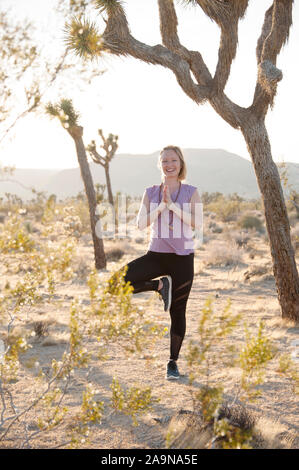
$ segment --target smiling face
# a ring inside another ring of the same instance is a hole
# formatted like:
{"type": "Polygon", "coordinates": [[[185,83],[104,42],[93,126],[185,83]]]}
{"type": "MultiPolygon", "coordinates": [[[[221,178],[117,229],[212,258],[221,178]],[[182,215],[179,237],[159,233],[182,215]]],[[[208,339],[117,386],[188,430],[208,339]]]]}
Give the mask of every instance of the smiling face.
{"type": "Polygon", "coordinates": [[[160,163],[162,171],[164,178],[171,178],[178,179],[178,176],[180,172],[181,166],[181,161],[177,153],[173,150],[168,149],[163,151],[160,157],[160,163]]]}

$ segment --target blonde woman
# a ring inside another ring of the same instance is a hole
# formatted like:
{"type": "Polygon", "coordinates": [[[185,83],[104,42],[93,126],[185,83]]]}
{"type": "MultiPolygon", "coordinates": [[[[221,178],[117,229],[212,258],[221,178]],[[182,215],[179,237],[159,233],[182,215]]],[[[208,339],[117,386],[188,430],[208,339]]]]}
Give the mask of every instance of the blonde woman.
{"type": "Polygon", "coordinates": [[[166,375],[166,379],[178,379],[180,375],[178,370],[177,363],[186,328],[186,307],[193,281],[194,269],[194,251],[193,228],[200,228],[199,206],[200,202],[200,197],[196,187],[182,182],[186,177],[186,166],[181,148],[174,146],[167,146],[160,151],[159,164],[161,171],[162,183],[145,189],[137,219],[138,228],[142,230],[151,225],[151,236],[147,254],[128,263],[125,281],[130,282],[134,289],[133,293],[148,291],[157,291],[164,303],[164,310],[170,312],[171,325],[170,334],[170,355],[166,375]]]}

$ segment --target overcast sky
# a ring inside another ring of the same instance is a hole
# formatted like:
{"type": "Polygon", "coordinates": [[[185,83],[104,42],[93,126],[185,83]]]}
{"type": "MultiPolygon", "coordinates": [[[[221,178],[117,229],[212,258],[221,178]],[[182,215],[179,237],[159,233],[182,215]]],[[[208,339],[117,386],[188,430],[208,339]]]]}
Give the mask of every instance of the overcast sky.
{"type": "MultiPolygon", "coordinates": [[[[105,133],[113,133],[119,136],[119,153],[151,153],[168,144],[174,144],[186,148],[222,148],[250,160],[241,132],[233,129],[207,104],[198,106],[188,98],[180,88],[172,72],[159,66],[148,65],[134,59],[110,57],[99,63],[99,69],[107,71],[81,91],[76,88],[76,76],[69,87],[68,92],[81,116],[80,123],[84,128],[84,140],[86,145],[97,136],[97,128],[102,128],[105,133]]],[[[1,149],[1,162],[21,168],[69,168],[78,166],[73,141],[59,123],[51,120],[46,116],[31,116],[21,121],[1,149]]],[[[277,63],[284,76],[278,87],[278,92],[273,110],[269,111],[266,121],[271,141],[274,161],[299,162],[299,139],[297,111],[299,100],[298,82],[299,72],[298,50],[299,42],[299,1],[294,4],[293,23],[288,44],[283,48],[277,63]]],[[[227,95],[241,106],[248,106],[251,102],[255,85],[257,71],[255,54],[256,42],[262,26],[265,11],[272,4],[271,0],[251,0],[246,17],[240,22],[239,48],[226,89],[227,95]]],[[[177,9],[181,42],[186,46],[200,51],[212,74],[216,66],[219,41],[219,28],[207,18],[199,8],[184,8],[178,0],[177,9]]],[[[48,47],[56,47],[62,37],[61,24],[54,15],[53,0],[0,0],[1,8],[13,7],[19,19],[27,17],[34,22],[42,37],[54,35],[55,39],[48,47]]],[[[153,45],[161,42],[159,31],[157,1],[153,0],[128,0],[123,2],[126,10],[132,33],[138,39],[153,45]]],[[[52,89],[52,99],[57,101],[62,97],[52,89]]],[[[99,20],[99,28],[103,27],[103,22],[99,20]]]]}

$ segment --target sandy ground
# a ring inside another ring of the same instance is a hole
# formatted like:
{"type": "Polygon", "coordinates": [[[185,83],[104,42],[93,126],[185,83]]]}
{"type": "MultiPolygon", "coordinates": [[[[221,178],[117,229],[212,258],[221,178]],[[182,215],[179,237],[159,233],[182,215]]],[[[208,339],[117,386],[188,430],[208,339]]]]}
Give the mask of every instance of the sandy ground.
{"type": "MultiPolygon", "coordinates": [[[[180,410],[193,410],[185,354],[190,340],[196,340],[199,315],[207,297],[213,296],[213,309],[222,312],[230,297],[233,312],[241,312],[252,332],[256,331],[261,318],[265,324],[265,332],[272,340],[279,353],[294,353],[294,339],[298,339],[299,327],[291,322],[282,321],[273,278],[270,273],[245,280],[245,273],[251,269],[269,264],[270,258],[267,246],[257,240],[259,248],[253,260],[245,250],[242,263],[231,266],[208,266],[205,262],[208,251],[208,243],[204,248],[196,250],[194,281],[187,308],[187,331],[178,364],[182,377],[177,381],[167,381],[164,375],[169,354],[169,334],[156,343],[154,359],[147,359],[152,351],[145,352],[143,357],[132,357],[127,359],[117,343],[110,346],[109,351],[110,358],[101,364],[94,355],[89,367],[77,371],[64,401],[70,411],[65,423],[56,430],[39,437],[30,444],[35,448],[63,447],[66,427],[71,424],[71,417],[79,408],[83,391],[87,383],[92,383],[98,391],[98,398],[104,401],[106,406],[101,424],[95,426],[88,446],[84,442],[79,446],[103,449],[152,449],[165,448],[165,438],[171,422],[176,419],[180,410]],[[110,387],[114,376],[124,387],[138,384],[151,387],[153,396],[160,399],[150,412],[138,418],[139,426],[133,426],[131,418],[120,413],[113,413],[109,407],[110,387]]],[[[30,332],[34,321],[49,321],[49,334],[42,341],[32,338],[32,347],[21,359],[22,365],[19,376],[19,381],[12,385],[17,406],[21,409],[33,399],[35,387],[33,378],[36,374],[35,369],[27,367],[28,363],[37,360],[45,372],[54,358],[59,359],[65,349],[68,336],[69,309],[72,299],[79,297],[87,306],[89,299],[86,283],[72,280],[59,284],[53,302],[33,307],[21,314],[17,323],[30,332]]],[[[247,407],[261,419],[260,424],[264,434],[273,443],[274,437],[278,438],[281,447],[299,447],[299,396],[294,393],[292,379],[277,373],[278,361],[274,359],[268,364],[264,383],[260,388],[263,395],[247,407]]],[[[223,385],[226,400],[232,399],[239,383],[240,371],[227,359],[225,367],[211,364],[210,384],[223,385]]],[[[133,302],[146,308],[147,315],[161,325],[169,328],[169,314],[164,312],[156,293],[147,293],[133,295],[133,302]]],[[[124,242],[126,253],[118,263],[108,262],[106,277],[112,271],[146,252],[147,243],[124,242]]],[[[237,348],[244,340],[243,320],[224,343],[215,345],[215,352],[222,355],[224,346],[232,344],[237,348]]],[[[78,259],[83,259],[87,265],[93,266],[93,248],[90,241],[79,242],[78,259]]],[[[24,431],[21,425],[8,438],[1,447],[18,447],[18,439],[24,431]]],[[[1,288],[8,279],[12,283],[19,277],[7,273],[3,265],[1,288]]],[[[33,413],[28,418],[28,430],[35,431],[37,418],[33,413]]],[[[205,382],[197,379],[193,386],[195,390],[205,382]]],[[[91,341],[89,345],[91,351],[96,352],[96,344],[91,341]]],[[[4,335],[4,325],[1,329],[4,335]]]]}

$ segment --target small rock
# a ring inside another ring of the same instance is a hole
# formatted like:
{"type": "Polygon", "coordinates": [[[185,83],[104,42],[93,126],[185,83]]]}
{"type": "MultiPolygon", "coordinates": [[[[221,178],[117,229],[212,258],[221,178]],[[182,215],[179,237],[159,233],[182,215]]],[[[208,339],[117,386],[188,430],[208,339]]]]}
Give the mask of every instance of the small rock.
{"type": "Polygon", "coordinates": [[[39,429],[38,425],[34,422],[32,422],[28,424],[27,429],[30,431],[35,431],[39,429]]]}

